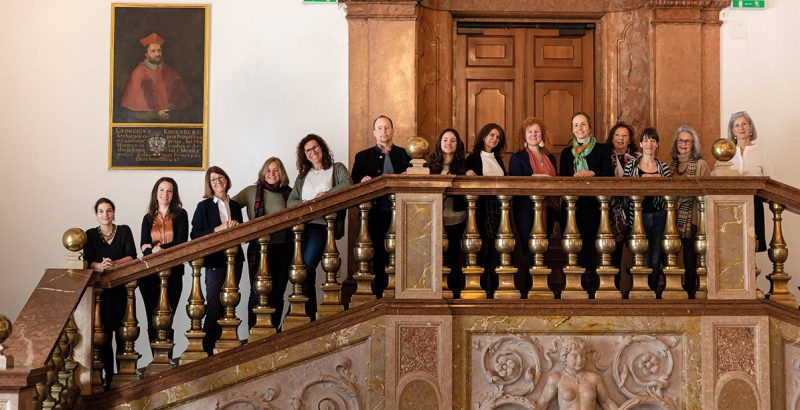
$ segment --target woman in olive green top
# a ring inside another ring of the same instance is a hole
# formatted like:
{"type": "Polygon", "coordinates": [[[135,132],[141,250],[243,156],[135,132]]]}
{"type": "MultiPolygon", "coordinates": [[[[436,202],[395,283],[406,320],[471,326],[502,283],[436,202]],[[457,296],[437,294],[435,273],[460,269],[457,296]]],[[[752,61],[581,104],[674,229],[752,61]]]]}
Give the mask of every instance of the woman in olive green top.
{"type": "MultiPolygon", "coordinates": [[[[271,157],[264,162],[259,172],[256,184],[248,186],[232,198],[235,202],[246,208],[249,220],[274,213],[286,208],[286,203],[291,190],[285,168],[280,159],[276,157],[271,157]]],[[[291,261],[292,251],[289,230],[272,233],[268,251],[269,272],[272,280],[272,289],[268,297],[270,304],[275,310],[272,315],[272,324],[276,329],[280,329],[284,306],[284,294],[288,281],[288,272],[291,261]]],[[[260,247],[257,240],[253,240],[248,244],[247,257],[251,289],[248,301],[248,325],[251,329],[255,324],[256,319],[253,309],[258,303],[258,296],[255,292],[254,287],[255,277],[258,272],[260,264],[260,247]]]]}

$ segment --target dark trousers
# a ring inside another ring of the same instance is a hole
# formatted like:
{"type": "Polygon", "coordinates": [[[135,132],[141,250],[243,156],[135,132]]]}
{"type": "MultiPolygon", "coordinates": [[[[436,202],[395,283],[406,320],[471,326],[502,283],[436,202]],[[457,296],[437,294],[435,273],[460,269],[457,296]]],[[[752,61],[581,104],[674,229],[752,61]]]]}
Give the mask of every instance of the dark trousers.
{"type": "Polygon", "coordinates": [[[378,298],[382,298],[384,290],[388,287],[388,277],[385,268],[388,263],[388,254],[386,251],[384,242],[391,223],[392,212],[381,207],[379,203],[373,205],[369,213],[369,219],[368,230],[373,246],[374,253],[372,266],[374,278],[372,285],[372,291],[378,298]]]}
{"type": "Polygon", "coordinates": [[[462,257],[461,242],[466,225],[466,221],[452,225],[445,225],[445,230],[448,240],[448,247],[446,252],[443,256],[443,264],[451,269],[447,279],[448,288],[453,292],[455,299],[459,298],[460,293],[465,285],[465,279],[462,270],[462,257]]]}
{"type": "MultiPolygon", "coordinates": [[[[280,329],[285,303],[284,296],[288,281],[288,272],[292,257],[291,253],[292,249],[288,243],[268,244],[268,266],[272,284],[272,288],[268,296],[268,300],[271,307],[275,309],[271,316],[271,323],[276,329],[280,329]]],[[[255,277],[259,273],[260,265],[260,246],[257,241],[251,241],[248,246],[247,257],[250,282],[250,291],[248,299],[248,328],[252,328],[256,322],[256,318],[253,308],[257,306],[259,297],[255,290],[255,277]]]]}
{"type": "Polygon", "coordinates": [[[652,273],[649,275],[648,282],[650,288],[660,294],[662,289],[660,285],[662,273],[663,251],[663,240],[666,223],[666,211],[656,211],[654,212],[643,212],[642,216],[644,229],[648,240],[648,248],[645,254],[645,264],[652,269],[652,273]]]}
{"type": "MultiPolygon", "coordinates": [[[[203,349],[210,355],[212,355],[215,342],[221,337],[222,329],[217,321],[224,316],[224,308],[221,303],[220,298],[220,293],[224,285],[227,269],[228,268],[224,267],[205,267],[205,274],[206,296],[206,316],[203,323],[203,330],[205,334],[203,341],[203,349]]],[[[235,280],[237,285],[240,283],[243,265],[242,260],[237,260],[234,265],[235,280]]]]}
{"type": "Polygon", "coordinates": [[[698,286],[697,265],[697,253],[695,249],[695,245],[697,228],[694,224],[691,228],[691,236],[688,238],[681,238],[682,246],[685,275],[685,280],[683,288],[689,293],[690,298],[694,298],[698,286]]]}
{"type": "Polygon", "coordinates": [[[127,303],[126,287],[123,284],[118,286],[104,290],[101,296],[101,318],[106,338],[106,342],[101,349],[101,354],[104,364],[104,375],[106,388],[110,387],[113,378],[116,359],[115,354],[121,353],[123,349],[123,342],[121,338],[119,330],[124,317],[127,303]],[[112,347],[112,343],[116,343],[116,348],[112,347]]]}
{"type": "MultiPolygon", "coordinates": [[[[147,320],[147,332],[150,343],[154,342],[157,338],[157,331],[153,326],[153,317],[159,305],[160,291],[160,279],[157,272],[149,276],[138,279],[139,290],[142,296],[147,320]]],[[[183,286],[184,264],[172,268],[168,281],[167,293],[168,301],[173,317],[173,319],[179,304],[183,286]]],[[[168,336],[169,340],[174,342],[174,330],[170,328],[168,336]]]]}
{"type": "Polygon", "coordinates": [[[316,321],[317,305],[316,280],[316,272],[326,245],[327,231],[325,225],[310,223],[306,223],[302,236],[302,244],[303,262],[306,268],[306,278],[303,284],[303,293],[308,299],[305,306],[306,312],[312,321],[316,321]]]}

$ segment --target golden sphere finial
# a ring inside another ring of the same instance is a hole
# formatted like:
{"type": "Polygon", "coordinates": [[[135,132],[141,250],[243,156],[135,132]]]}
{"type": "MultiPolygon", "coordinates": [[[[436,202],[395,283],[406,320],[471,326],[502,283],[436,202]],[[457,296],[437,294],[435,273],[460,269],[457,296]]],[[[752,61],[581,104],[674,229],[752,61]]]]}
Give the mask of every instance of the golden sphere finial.
{"type": "Polygon", "coordinates": [[[719,161],[729,161],[733,158],[735,154],[736,146],[731,140],[725,138],[721,138],[713,143],[712,148],[712,156],[719,161]]]}
{"type": "Polygon", "coordinates": [[[428,153],[430,146],[429,142],[425,139],[419,136],[415,136],[408,139],[407,142],[406,150],[409,156],[413,159],[423,159],[428,153]]]}
{"type": "Polygon", "coordinates": [[[12,324],[10,320],[4,315],[0,314],[0,344],[4,342],[12,332],[12,324]]]}
{"type": "Polygon", "coordinates": [[[82,229],[78,228],[70,228],[63,233],[62,239],[62,243],[64,247],[68,250],[72,252],[78,251],[82,249],[86,243],[87,239],[86,233],[82,229]]]}

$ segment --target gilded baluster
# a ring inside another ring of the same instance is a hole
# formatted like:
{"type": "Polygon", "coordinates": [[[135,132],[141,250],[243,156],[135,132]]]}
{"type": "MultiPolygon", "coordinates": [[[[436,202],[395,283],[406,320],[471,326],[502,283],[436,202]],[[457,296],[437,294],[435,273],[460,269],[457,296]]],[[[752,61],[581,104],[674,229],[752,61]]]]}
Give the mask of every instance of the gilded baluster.
{"type": "Polygon", "coordinates": [[[66,325],[59,338],[59,348],[61,352],[61,362],[60,369],[57,376],[61,389],[58,393],[58,397],[55,398],[59,407],[64,408],[69,407],[70,392],[69,379],[71,374],[67,367],[67,360],[71,354],[71,347],[69,343],[69,339],[66,332],[66,325]]]}
{"type": "Polygon", "coordinates": [[[511,253],[515,247],[516,241],[513,235],[510,223],[510,209],[511,195],[499,195],[498,199],[500,203],[500,223],[498,232],[496,236],[494,245],[500,257],[500,266],[495,269],[498,276],[498,288],[494,294],[494,299],[520,299],[520,292],[514,287],[514,277],[518,269],[511,264],[511,253]]]}
{"type": "Polygon", "coordinates": [[[396,194],[390,194],[389,196],[391,204],[391,219],[389,228],[385,239],[384,240],[384,244],[388,257],[388,263],[385,269],[387,275],[388,281],[387,287],[384,291],[383,296],[385,298],[394,298],[395,295],[396,281],[395,273],[396,269],[396,257],[395,253],[396,249],[396,194]]]}
{"type": "MultiPolygon", "coordinates": [[[[445,299],[450,299],[454,298],[453,290],[449,288],[448,282],[448,278],[451,272],[451,267],[448,267],[445,262],[445,257],[450,246],[449,241],[446,230],[443,227],[442,232],[442,297],[445,299]]],[[[443,195],[443,205],[446,201],[446,195],[443,195]]]]}
{"type": "Polygon", "coordinates": [[[697,288],[695,294],[695,299],[707,299],[707,268],[706,263],[707,246],[706,223],[705,196],[697,196],[699,214],[696,240],[694,245],[697,256],[697,288]]]}
{"type": "Polygon", "coordinates": [[[478,197],[477,195],[466,195],[467,204],[467,223],[461,243],[462,250],[466,256],[466,264],[462,270],[465,277],[465,286],[460,295],[460,299],[487,299],[487,294],[480,288],[480,276],[484,273],[484,268],[477,263],[477,255],[482,246],[482,240],[479,233],[476,220],[476,204],[478,197]]]}
{"type": "MultiPolygon", "coordinates": [[[[677,200],[675,196],[664,196],[667,206],[667,217],[664,235],[662,242],[667,261],[662,273],[665,275],[665,287],[662,293],[662,299],[688,299],[688,293],[682,287],[682,279],[684,276],[685,270],[678,265],[678,258],[682,245],[678,232],[676,222],[676,202],[677,200]]],[[[659,264],[659,261],[654,262],[659,264]]]]}
{"type": "Polygon", "coordinates": [[[259,271],[255,276],[255,280],[253,286],[254,290],[258,296],[258,304],[252,309],[256,317],[256,322],[250,330],[250,334],[249,341],[257,340],[275,334],[276,330],[271,322],[271,316],[276,310],[269,305],[269,294],[272,290],[273,285],[271,276],[269,270],[269,243],[271,239],[271,235],[267,234],[258,239],[260,252],[259,271]]]}
{"type": "Polygon", "coordinates": [[[174,344],[169,338],[169,334],[172,327],[173,319],[171,308],[168,301],[168,280],[171,273],[171,269],[166,269],[158,273],[160,284],[159,304],[152,317],[153,322],[153,326],[157,332],[157,336],[155,341],[151,343],[151,348],[153,355],[153,360],[147,367],[144,375],[148,377],[172,368],[175,366],[171,359],[171,355],[174,344]]]}
{"type": "Polygon", "coordinates": [[[215,343],[213,350],[215,354],[226,351],[241,345],[242,343],[238,336],[238,328],[241,323],[240,319],[236,317],[236,308],[240,302],[241,296],[235,275],[235,258],[238,251],[238,246],[233,246],[225,250],[225,254],[227,261],[227,269],[225,282],[220,293],[220,302],[224,309],[224,315],[218,321],[222,331],[220,338],[215,343]]]}
{"type": "Polygon", "coordinates": [[[531,195],[530,198],[533,203],[534,211],[534,219],[532,228],[528,242],[528,248],[533,258],[532,266],[528,269],[532,279],[532,287],[528,294],[528,299],[553,299],[554,295],[548,286],[548,277],[552,270],[544,265],[544,255],[549,246],[549,239],[546,231],[545,220],[545,212],[543,203],[546,197],[538,195],[531,195]]]}
{"type": "MultiPolygon", "coordinates": [[[[322,267],[326,274],[326,278],[325,283],[321,286],[323,297],[317,316],[320,318],[335,314],[344,310],[341,300],[341,286],[338,282],[337,278],[341,263],[340,255],[336,245],[335,236],[335,225],[337,214],[336,213],[325,216],[327,226],[326,247],[323,253],[321,263],[322,267]]],[[[393,260],[394,256],[392,251],[390,258],[393,260]]]]}
{"type": "Polygon", "coordinates": [[[64,367],[64,363],[62,346],[66,346],[66,337],[62,330],[62,332],[51,354],[51,366],[47,373],[47,378],[50,389],[50,397],[44,401],[49,402],[56,406],[60,403],[61,393],[64,388],[62,381],[62,374],[64,367]]]}
{"type": "Polygon", "coordinates": [[[43,408],[41,409],[52,408],[56,404],[51,400],[47,402],[47,406],[45,406],[45,401],[50,397],[49,388],[46,382],[37,382],[35,385],[34,392],[32,396],[33,405],[32,408],[36,409],[43,408]]]}
{"type": "Polygon", "coordinates": [[[357,283],[357,288],[355,293],[351,299],[351,307],[357,306],[376,299],[375,295],[372,294],[371,285],[375,275],[371,271],[371,267],[374,254],[373,244],[368,231],[369,212],[372,205],[370,201],[359,204],[359,233],[354,250],[354,254],[359,266],[358,271],[352,276],[357,283]]]}
{"type": "Polygon", "coordinates": [[[634,205],[634,212],[633,225],[629,239],[629,246],[634,256],[634,264],[630,271],[632,278],[632,288],[628,295],[632,299],[655,299],[655,293],[649,288],[648,281],[648,277],[652,270],[644,264],[644,255],[648,248],[648,241],[644,231],[642,215],[642,208],[643,196],[631,196],[630,198],[634,205]]]}
{"type": "Polygon", "coordinates": [[[127,297],[127,302],[125,315],[118,331],[123,343],[122,352],[116,355],[117,360],[119,364],[118,373],[114,376],[111,387],[116,388],[140,379],[140,376],[137,369],[137,361],[142,356],[135,351],[135,343],[139,336],[140,330],[136,316],[136,311],[135,290],[138,282],[134,280],[125,285],[127,297]]]}
{"type": "Polygon", "coordinates": [[[567,223],[563,233],[562,246],[568,257],[567,265],[563,269],[565,277],[565,287],[561,294],[561,299],[587,299],[589,294],[581,288],[581,276],[585,273],[585,269],[577,264],[578,254],[581,250],[583,245],[577,226],[576,219],[576,206],[577,196],[564,196],[564,199],[567,203],[567,223]]]}
{"type": "Polygon", "coordinates": [[[289,278],[292,285],[293,292],[288,299],[290,306],[289,311],[284,320],[284,329],[289,329],[311,322],[304,307],[309,298],[303,294],[303,285],[307,275],[306,268],[304,264],[302,250],[302,234],[304,230],[304,223],[293,226],[292,231],[294,235],[294,255],[292,264],[289,273],[289,278]]]}
{"type": "Polygon", "coordinates": [[[179,365],[183,365],[208,357],[208,355],[203,348],[202,343],[205,333],[202,329],[202,320],[205,315],[206,307],[201,285],[201,270],[203,263],[203,257],[195,260],[191,261],[192,273],[192,287],[186,307],[186,311],[191,323],[189,329],[185,333],[188,340],[188,345],[185,351],[181,356],[179,360],[179,365]]]}
{"type": "Polygon", "coordinates": [[[70,318],[64,330],[68,340],[69,352],[65,360],[65,368],[68,373],[67,383],[66,383],[68,395],[68,401],[71,405],[75,403],[77,398],[80,394],[80,388],[75,379],[75,373],[79,365],[75,360],[74,355],[75,347],[77,342],[78,328],[73,315],[70,315],[70,318]]]}
{"type": "Polygon", "coordinates": [[[612,265],[612,253],[615,251],[616,243],[611,229],[609,205],[610,197],[606,196],[598,196],[597,198],[600,204],[600,223],[596,238],[595,245],[597,251],[601,256],[601,261],[597,271],[599,278],[599,286],[594,298],[598,299],[620,299],[622,296],[621,290],[617,289],[614,283],[614,277],[620,270],[612,265]]]}
{"type": "Polygon", "coordinates": [[[92,394],[98,394],[103,392],[105,383],[103,375],[104,363],[102,355],[102,347],[108,342],[106,336],[102,321],[101,302],[101,297],[103,289],[94,287],[93,323],[92,330],[92,365],[91,378],[92,394]]]}
{"type": "Polygon", "coordinates": [[[782,231],[782,213],[784,209],[783,205],[770,201],[769,207],[773,214],[773,232],[768,253],[769,258],[773,265],[772,273],[767,276],[770,282],[770,290],[767,296],[772,301],[794,308],[798,307],[797,299],[788,291],[788,283],[791,279],[791,275],[784,271],[784,264],[788,257],[788,249],[782,231]]]}

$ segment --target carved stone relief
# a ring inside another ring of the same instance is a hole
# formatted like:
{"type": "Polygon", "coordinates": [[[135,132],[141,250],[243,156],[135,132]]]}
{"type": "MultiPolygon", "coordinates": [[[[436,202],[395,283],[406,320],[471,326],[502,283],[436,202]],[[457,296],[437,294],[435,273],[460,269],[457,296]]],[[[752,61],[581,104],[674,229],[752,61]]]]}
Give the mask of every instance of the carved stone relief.
{"type": "Polygon", "coordinates": [[[627,409],[637,408],[660,409],[676,409],[684,407],[685,399],[681,388],[683,348],[680,335],[559,336],[547,335],[524,335],[504,336],[478,335],[471,338],[472,367],[470,385],[471,408],[480,409],[547,409],[570,408],[579,404],[581,409],[595,407],[627,409]]]}
{"type": "Polygon", "coordinates": [[[790,410],[800,410],[800,347],[794,344],[784,343],[785,370],[786,408],[790,410]]]}

